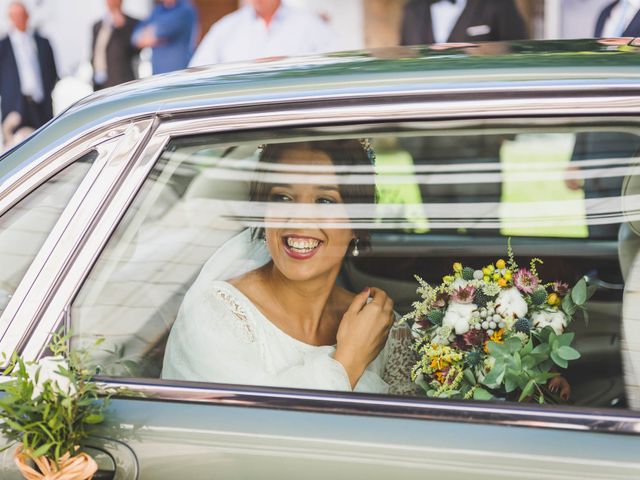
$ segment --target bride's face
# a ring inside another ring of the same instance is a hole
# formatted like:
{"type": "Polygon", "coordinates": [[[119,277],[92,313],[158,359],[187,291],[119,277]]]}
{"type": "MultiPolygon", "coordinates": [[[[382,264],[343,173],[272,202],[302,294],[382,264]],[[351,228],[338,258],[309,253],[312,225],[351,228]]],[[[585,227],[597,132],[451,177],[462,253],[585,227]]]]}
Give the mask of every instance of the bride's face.
{"type": "MultiPolygon", "coordinates": [[[[300,281],[321,277],[332,273],[337,274],[354,234],[350,226],[343,200],[338,187],[338,179],[333,169],[322,169],[322,173],[307,173],[302,175],[307,178],[316,178],[309,183],[287,183],[271,185],[268,196],[268,206],[265,216],[265,232],[267,245],[275,266],[287,279],[300,281]]],[[[311,165],[315,167],[333,167],[331,158],[323,151],[298,148],[294,148],[285,151],[279,160],[279,164],[300,165],[311,165]]],[[[292,171],[302,172],[293,167],[292,171]]]]}

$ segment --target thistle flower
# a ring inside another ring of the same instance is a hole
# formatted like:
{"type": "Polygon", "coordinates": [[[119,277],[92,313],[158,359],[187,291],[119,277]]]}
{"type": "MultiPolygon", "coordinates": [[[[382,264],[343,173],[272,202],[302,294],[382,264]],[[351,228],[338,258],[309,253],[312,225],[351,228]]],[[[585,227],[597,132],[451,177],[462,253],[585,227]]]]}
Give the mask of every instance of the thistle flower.
{"type": "Polygon", "coordinates": [[[521,268],[513,275],[513,282],[516,287],[521,291],[525,293],[530,294],[535,290],[538,285],[539,281],[537,277],[533,273],[527,269],[521,268]]]}
{"type": "Polygon", "coordinates": [[[459,287],[451,293],[451,300],[455,302],[465,304],[472,303],[474,296],[476,290],[474,286],[470,285],[465,285],[467,286],[459,287]]]}

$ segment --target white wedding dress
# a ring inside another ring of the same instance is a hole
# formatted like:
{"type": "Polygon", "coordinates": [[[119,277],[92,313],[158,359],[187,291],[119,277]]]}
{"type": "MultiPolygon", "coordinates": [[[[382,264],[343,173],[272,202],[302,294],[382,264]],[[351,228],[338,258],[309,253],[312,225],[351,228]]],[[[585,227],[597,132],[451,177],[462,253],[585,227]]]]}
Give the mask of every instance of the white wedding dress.
{"type": "MultiPolygon", "coordinates": [[[[165,353],[162,377],[168,379],[234,384],[349,391],[351,387],[347,374],[342,365],[333,358],[335,346],[318,346],[307,344],[288,335],[266,318],[248,298],[232,285],[219,279],[219,271],[229,275],[231,262],[245,272],[269,261],[266,252],[251,251],[262,248],[249,240],[248,232],[243,232],[222,247],[207,263],[186,295],[170,334],[165,353]]],[[[396,323],[391,331],[385,346],[377,357],[367,368],[355,386],[354,391],[376,393],[413,394],[417,390],[410,380],[410,372],[415,360],[410,331],[406,325],[396,323]]],[[[235,271],[225,278],[234,276],[239,272],[235,271]]]]}

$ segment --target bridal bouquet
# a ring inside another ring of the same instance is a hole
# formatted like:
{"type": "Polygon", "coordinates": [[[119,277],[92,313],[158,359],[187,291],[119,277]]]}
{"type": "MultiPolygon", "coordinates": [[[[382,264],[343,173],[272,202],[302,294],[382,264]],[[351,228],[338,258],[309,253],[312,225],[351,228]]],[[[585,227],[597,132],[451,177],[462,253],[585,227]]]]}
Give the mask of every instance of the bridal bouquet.
{"type": "Polygon", "coordinates": [[[83,442],[88,436],[90,428],[104,420],[104,413],[110,397],[116,390],[103,391],[91,380],[93,372],[86,368],[88,353],[84,351],[68,351],[66,339],[56,334],[49,348],[53,354],[36,362],[27,362],[14,355],[9,367],[3,374],[10,377],[9,381],[0,384],[0,414],[0,431],[9,442],[2,450],[18,443],[14,459],[24,477],[30,479],[48,478],[65,479],[80,479],[91,478],[97,469],[96,461],[79,450],[83,442]]]}
{"type": "Polygon", "coordinates": [[[413,303],[413,311],[402,318],[411,321],[419,359],[412,371],[412,380],[421,386],[428,396],[462,399],[490,399],[495,397],[544,402],[551,397],[545,385],[554,377],[559,375],[557,368],[567,368],[570,361],[580,358],[580,353],[571,346],[575,334],[565,331],[577,311],[584,310],[584,305],[595,289],[581,279],[571,288],[561,281],[544,283],[535,267],[543,261],[534,257],[526,269],[517,265],[509,242],[507,261],[500,259],[479,269],[454,263],[452,272],[444,277],[440,285],[433,287],[416,275],[420,300],[413,303]]]}

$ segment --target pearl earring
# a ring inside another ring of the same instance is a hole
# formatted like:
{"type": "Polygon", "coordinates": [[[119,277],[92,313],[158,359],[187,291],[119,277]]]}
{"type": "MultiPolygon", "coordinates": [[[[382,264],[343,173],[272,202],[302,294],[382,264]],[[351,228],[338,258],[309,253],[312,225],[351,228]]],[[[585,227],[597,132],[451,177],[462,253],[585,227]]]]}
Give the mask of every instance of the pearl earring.
{"type": "Polygon", "coordinates": [[[354,242],[354,246],[352,252],[352,256],[356,257],[359,256],[359,252],[360,253],[358,248],[359,242],[359,238],[357,237],[355,237],[354,242]]]}

